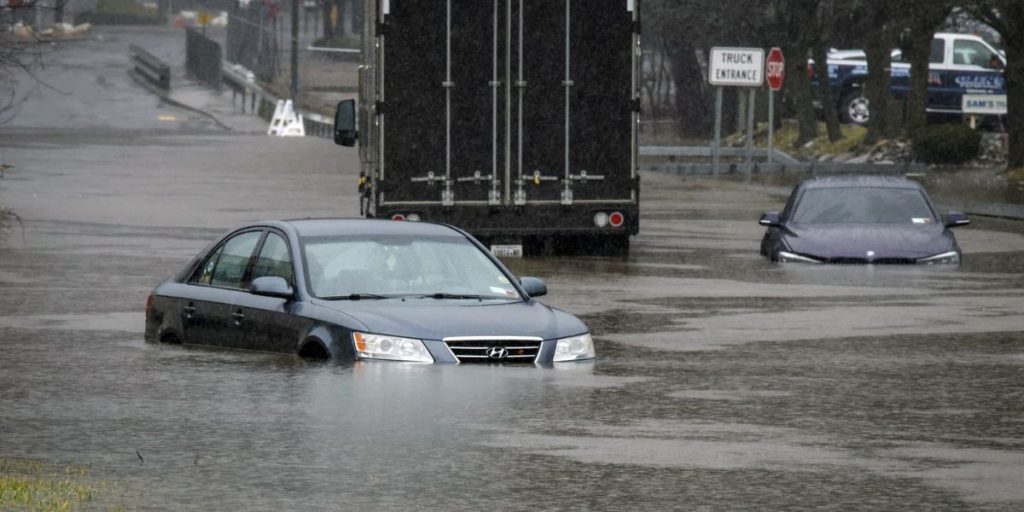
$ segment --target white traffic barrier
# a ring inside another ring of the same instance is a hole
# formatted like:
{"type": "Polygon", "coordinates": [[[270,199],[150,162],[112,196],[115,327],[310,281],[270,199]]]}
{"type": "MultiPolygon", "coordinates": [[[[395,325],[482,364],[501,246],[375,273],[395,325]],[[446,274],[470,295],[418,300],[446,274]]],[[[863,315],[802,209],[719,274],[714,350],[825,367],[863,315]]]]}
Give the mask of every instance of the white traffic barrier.
{"type": "Polygon", "coordinates": [[[305,132],[302,115],[295,112],[291,100],[278,100],[275,110],[268,129],[268,135],[274,135],[282,137],[305,137],[305,132]]]}

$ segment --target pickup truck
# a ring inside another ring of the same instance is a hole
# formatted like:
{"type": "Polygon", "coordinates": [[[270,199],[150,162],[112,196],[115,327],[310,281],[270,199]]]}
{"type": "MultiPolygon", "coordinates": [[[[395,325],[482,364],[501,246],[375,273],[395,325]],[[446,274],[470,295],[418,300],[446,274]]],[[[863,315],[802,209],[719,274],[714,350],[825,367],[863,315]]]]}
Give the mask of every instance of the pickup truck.
{"type": "MultiPolygon", "coordinates": [[[[937,33],[932,41],[928,81],[929,85],[927,110],[930,114],[947,115],[961,115],[962,98],[964,94],[1005,94],[1005,79],[1002,71],[1005,66],[1005,56],[979,37],[967,34],[947,33],[937,33]]],[[[839,101],[837,106],[842,120],[847,123],[866,124],[870,115],[868,102],[863,93],[864,84],[868,71],[864,52],[860,50],[841,50],[829,52],[828,63],[829,79],[839,101]]],[[[892,91],[894,99],[903,100],[908,96],[910,86],[910,64],[904,59],[901,50],[892,51],[892,91]]]]}

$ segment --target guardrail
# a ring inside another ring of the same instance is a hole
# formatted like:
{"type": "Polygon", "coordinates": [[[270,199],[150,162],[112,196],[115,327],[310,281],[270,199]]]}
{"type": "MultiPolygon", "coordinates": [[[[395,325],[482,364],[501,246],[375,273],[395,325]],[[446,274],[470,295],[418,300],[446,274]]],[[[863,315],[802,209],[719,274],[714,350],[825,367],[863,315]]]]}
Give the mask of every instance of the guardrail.
{"type": "MultiPolygon", "coordinates": [[[[224,84],[232,91],[232,100],[236,105],[240,96],[241,101],[241,108],[243,113],[247,111],[263,118],[269,122],[279,98],[274,94],[260,86],[257,82],[254,74],[242,66],[225,61],[222,64],[222,75],[224,84]]],[[[333,139],[333,118],[316,113],[298,110],[298,113],[302,115],[304,128],[306,135],[333,139]]]]}
{"type": "MultiPolygon", "coordinates": [[[[713,148],[709,146],[640,146],[639,151],[639,156],[660,157],[704,157],[709,158],[713,156],[713,148]]],[[[779,150],[773,148],[772,153],[773,160],[778,163],[789,164],[799,164],[798,160],[779,150]]],[[[746,148],[721,147],[719,156],[728,157],[742,157],[746,155],[746,148]]],[[[751,148],[753,158],[767,159],[768,150],[761,148],[751,148]]]]}
{"type": "Polygon", "coordinates": [[[129,45],[130,56],[133,66],[129,73],[138,80],[154,87],[166,93],[170,90],[170,66],[159,59],[143,48],[135,45],[129,45]]]}

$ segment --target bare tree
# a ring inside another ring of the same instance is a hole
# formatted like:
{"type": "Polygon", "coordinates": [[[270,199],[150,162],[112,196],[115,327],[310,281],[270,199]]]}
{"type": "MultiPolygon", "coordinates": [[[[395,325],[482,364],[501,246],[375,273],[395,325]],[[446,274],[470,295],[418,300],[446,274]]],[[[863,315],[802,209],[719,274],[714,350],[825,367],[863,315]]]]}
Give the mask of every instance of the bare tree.
{"type": "Polygon", "coordinates": [[[1019,0],[976,0],[968,8],[972,14],[989,25],[999,33],[1005,46],[1007,62],[1005,71],[1008,109],[1007,121],[1009,137],[1008,167],[1013,168],[1024,167],[1024,3],[1019,0]]]}
{"type": "Polygon", "coordinates": [[[66,0],[59,0],[50,5],[42,0],[8,0],[7,5],[0,8],[0,125],[8,122],[16,116],[25,97],[18,94],[18,87],[20,80],[26,77],[45,87],[54,88],[38,78],[35,73],[43,64],[43,57],[54,49],[40,38],[31,25],[23,23],[19,20],[35,18],[37,12],[52,11],[62,14],[66,0]]]}
{"type": "Polygon", "coordinates": [[[910,89],[907,101],[906,128],[910,134],[927,124],[927,112],[929,69],[932,44],[935,32],[947,18],[955,3],[955,0],[905,0],[901,3],[895,4],[900,11],[897,16],[902,19],[903,31],[900,45],[904,56],[910,64],[910,89]]]}

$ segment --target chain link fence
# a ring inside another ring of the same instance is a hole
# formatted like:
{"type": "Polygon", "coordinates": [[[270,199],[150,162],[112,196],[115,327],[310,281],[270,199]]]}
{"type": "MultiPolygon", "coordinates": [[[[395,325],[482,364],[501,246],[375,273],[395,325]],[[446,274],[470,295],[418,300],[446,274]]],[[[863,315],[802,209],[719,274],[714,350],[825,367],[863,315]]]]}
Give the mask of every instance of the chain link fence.
{"type": "Polygon", "coordinates": [[[281,32],[283,20],[280,15],[281,3],[259,0],[253,0],[244,4],[240,2],[236,3],[229,12],[229,21],[227,29],[225,55],[228,61],[243,66],[254,73],[257,79],[263,82],[272,82],[279,72],[281,67],[279,48],[282,42],[281,32]]]}

